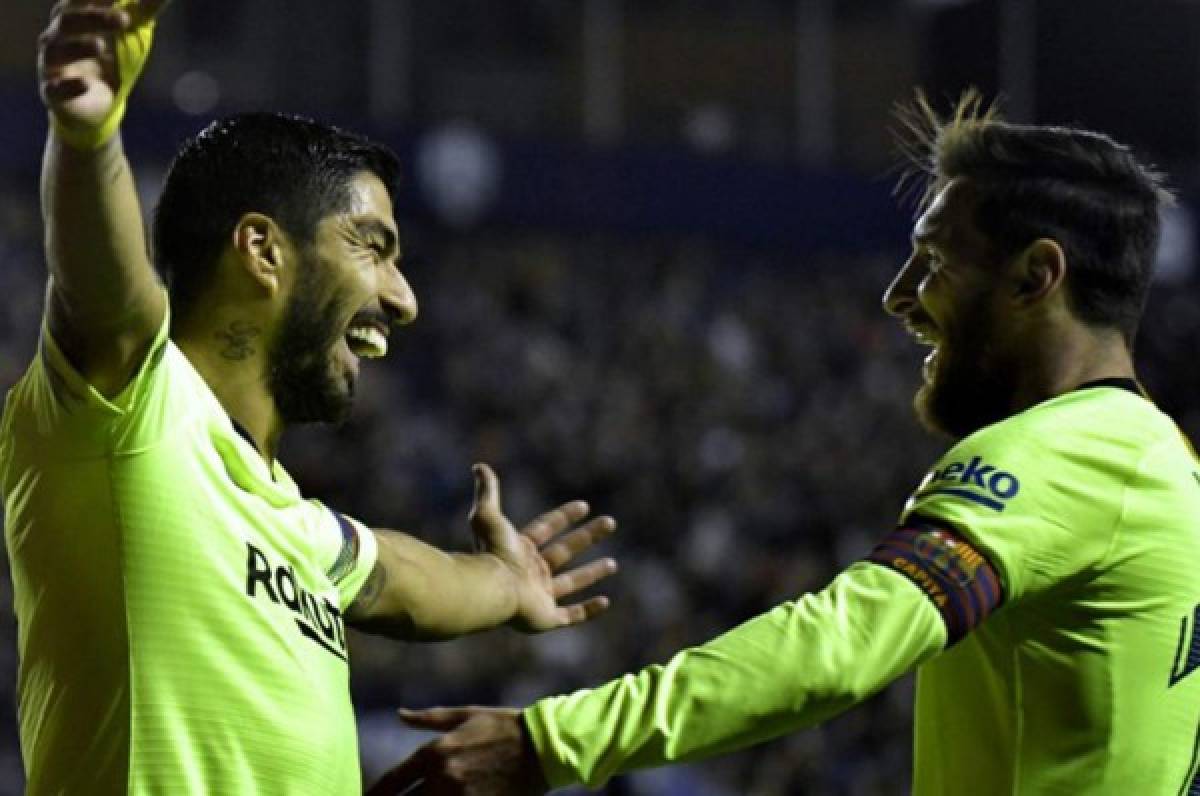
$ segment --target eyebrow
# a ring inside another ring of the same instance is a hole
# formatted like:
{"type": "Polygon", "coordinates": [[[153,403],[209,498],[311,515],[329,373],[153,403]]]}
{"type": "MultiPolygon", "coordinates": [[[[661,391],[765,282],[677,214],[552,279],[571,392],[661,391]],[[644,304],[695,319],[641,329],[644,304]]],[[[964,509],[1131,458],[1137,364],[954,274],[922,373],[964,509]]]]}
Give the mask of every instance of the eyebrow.
{"type": "Polygon", "coordinates": [[[355,221],[354,225],[357,232],[364,237],[371,238],[380,238],[384,241],[385,253],[390,254],[394,253],[399,257],[401,253],[397,234],[393,228],[382,221],[371,219],[355,221]]]}

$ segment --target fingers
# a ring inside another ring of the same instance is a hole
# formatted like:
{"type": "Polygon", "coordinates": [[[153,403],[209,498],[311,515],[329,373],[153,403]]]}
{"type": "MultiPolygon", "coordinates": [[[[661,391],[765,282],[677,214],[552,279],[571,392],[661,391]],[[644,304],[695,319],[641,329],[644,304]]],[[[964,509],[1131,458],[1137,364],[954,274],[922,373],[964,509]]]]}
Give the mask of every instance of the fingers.
{"type": "Polygon", "coordinates": [[[46,32],[47,35],[75,35],[117,33],[125,29],[130,21],[129,15],[121,9],[90,5],[78,7],[72,6],[65,7],[51,23],[46,32]]]}
{"type": "Polygon", "coordinates": [[[557,576],[553,580],[553,592],[556,600],[568,596],[591,586],[601,580],[614,574],[618,568],[616,561],[610,558],[605,558],[571,570],[557,576]]]}
{"type": "Polygon", "coordinates": [[[115,5],[115,0],[59,0],[52,8],[52,14],[61,12],[65,9],[94,8],[109,8],[115,5]]]}
{"type": "Polygon", "coordinates": [[[616,522],[612,517],[605,516],[594,519],[541,550],[541,554],[552,571],[557,571],[582,552],[611,535],[616,530],[616,522]]]}
{"type": "Polygon", "coordinates": [[[398,714],[402,721],[411,726],[423,729],[445,732],[453,730],[471,718],[479,712],[478,708],[464,707],[451,708],[439,707],[422,710],[413,710],[402,708],[398,710],[398,714]]]}
{"type": "Polygon", "coordinates": [[[85,59],[103,57],[108,51],[108,44],[105,38],[97,35],[87,35],[85,36],[59,37],[44,44],[42,51],[42,60],[44,68],[51,70],[85,59]]]}
{"type": "Polygon", "coordinates": [[[522,532],[532,540],[539,547],[565,530],[569,527],[585,518],[591,509],[586,502],[581,500],[576,500],[562,505],[537,517],[524,528],[522,532]]]}
{"type": "Polygon", "coordinates": [[[602,596],[589,599],[583,602],[560,607],[559,612],[559,617],[563,626],[574,625],[593,619],[606,611],[609,607],[610,603],[607,597],[602,596]]]}
{"type": "Polygon", "coordinates": [[[128,19],[125,14],[113,9],[89,7],[78,8],[66,7],[53,16],[49,25],[39,39],[39,65],[44,77],[49,80],[54,80],[64,68],[83,61],[103,59],[110,55],[110,37],[121,30],[128,19]]]}

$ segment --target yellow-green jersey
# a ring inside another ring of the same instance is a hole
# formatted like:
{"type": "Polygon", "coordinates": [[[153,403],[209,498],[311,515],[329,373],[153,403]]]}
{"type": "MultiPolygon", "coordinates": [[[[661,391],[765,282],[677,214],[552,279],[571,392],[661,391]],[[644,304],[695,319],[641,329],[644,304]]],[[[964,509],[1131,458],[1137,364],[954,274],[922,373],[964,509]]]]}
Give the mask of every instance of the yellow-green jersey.
{"type": "Polygon", "coordinates": [[[908,502],[897,527],[868,556],[839,575],[825,590],[788,602],[707,644],[598,688],[540,701],[524,712],[526,725],[550,783],[583,782],[595,787],[617,771],[714,755],[819,722],[858,703],[913,666],[918,668],[913,792],[919,796],[962,794],[1199,794],[1200,668],[1200,583],[1193,574],[1200,557],[1200,473],[1189,446],[1172,421],[1139,394],[1134,383],[1113,380],[1063,394],[973,434],[944,454],[908,502]]]}
{"type": "Polygon", "coordinates": [[[1200,599],[1200,471],[1188,445],[1170,419],[1132,389],[1102,383],[1063,395],[969,437],[946,454],[907,504],[901,526],[945,525],[963,535],[997,570],[1004,587],[1004,606],[960,643],[921,667],[917,675],[915,793],[1172,794],[1200,792],[1196,774],[1200,702],[1200,635],[1193,632],[1200,599]]]}
{"type": "Polygon", "coordinates": [[[370,530],[303,497],[280,465],[269,466],[236,428],[208,386],[168,336],[166,319],[144,362],[123,392],[108,400],[84,381],[44,328],[37,357],[7,398],[0,434],[0,479],[5,497],[6,537],[14,586],[19,645],[18,708],[23,753],[30,794],[348,794],[361,792],[355,722],[349,695],[346,638],[342,615],[374,564],[376,550],[370,530]]]}

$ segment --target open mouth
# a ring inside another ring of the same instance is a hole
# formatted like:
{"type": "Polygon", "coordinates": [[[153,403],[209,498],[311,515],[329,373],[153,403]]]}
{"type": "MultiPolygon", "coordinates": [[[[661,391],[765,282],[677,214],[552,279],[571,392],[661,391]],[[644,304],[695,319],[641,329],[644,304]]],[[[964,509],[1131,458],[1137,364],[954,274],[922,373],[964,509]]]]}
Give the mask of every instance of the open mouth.
{"type": "Polygon", "coordinates": [[[350,327],[345,335],[347,345],[352,353],[356,356],[370,359],[381,358],[387,354],[388,344],[386,332],[373,324],[355,324],[350,327]]]}
{"type": "Polygon", "coordinates": [[[931,349],[924,359],[922,371],[926,379],[930,380],[935,370],[940,348],[940,340],[927,329],[914,326],[906,326],[909,333],[918,343],[931,349]]]}

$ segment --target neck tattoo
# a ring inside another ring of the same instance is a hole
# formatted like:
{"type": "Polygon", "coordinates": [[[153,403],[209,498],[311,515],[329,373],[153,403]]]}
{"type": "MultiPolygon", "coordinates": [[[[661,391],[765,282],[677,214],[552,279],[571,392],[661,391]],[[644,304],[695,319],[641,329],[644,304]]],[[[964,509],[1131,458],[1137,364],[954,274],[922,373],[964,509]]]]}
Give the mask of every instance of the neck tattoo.
{"type": "Polygon", "coordinates": [[[239,320],[231,323],[226,329],[215,332],[215,336],[224,343],[219,355],[228,360],[235,361],[242,361],[255,354],[255,349],[250,342],[261,334],[261,328],[252,322],[239,320]]]}

